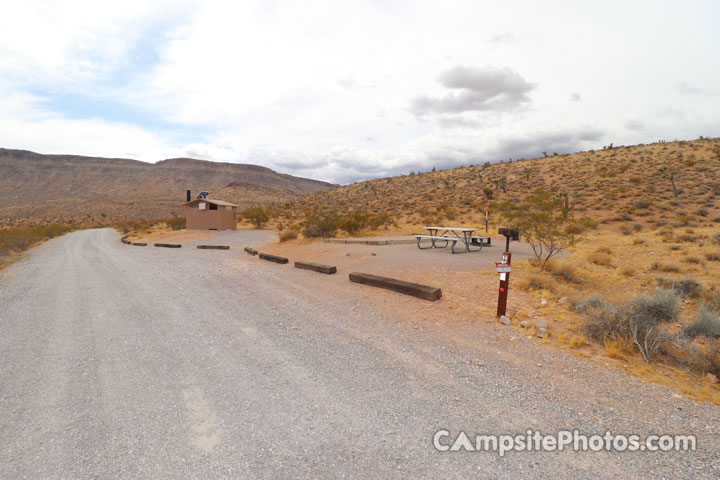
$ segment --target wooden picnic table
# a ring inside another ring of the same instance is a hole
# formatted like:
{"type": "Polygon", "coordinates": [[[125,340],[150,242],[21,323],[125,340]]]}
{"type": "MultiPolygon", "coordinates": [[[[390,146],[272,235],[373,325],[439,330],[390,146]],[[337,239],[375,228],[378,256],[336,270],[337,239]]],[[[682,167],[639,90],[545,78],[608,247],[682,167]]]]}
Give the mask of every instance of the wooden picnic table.
{"type": "Polygon", "coordinates": [[[429,226],[424,228],[429,231],[429,235],[414,235],[417,240],[417,245],[419,249],[439,248],[446,248],[450,243],[452,254],[457,253],[453,250],[458,241],[464,243],[464,251],[469,252],[476,251],[480,251],[484,245],[490,245],[490,237],[475,235],[472,234],[480,229],[476,228],[454,227],[429,226]],[[421,247],[421,240],[431,240],[431,247],[421,247]],[[474,250],[470,249],[471,245],[480,247],[474,250]],[[445,242],[438,246],[438,242],[445,242]]]}

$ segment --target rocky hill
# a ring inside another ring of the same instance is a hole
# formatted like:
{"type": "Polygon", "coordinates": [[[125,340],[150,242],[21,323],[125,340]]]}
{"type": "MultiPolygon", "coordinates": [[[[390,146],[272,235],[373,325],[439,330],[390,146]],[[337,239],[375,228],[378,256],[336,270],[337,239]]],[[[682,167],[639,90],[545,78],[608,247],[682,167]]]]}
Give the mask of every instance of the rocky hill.
{"type": "Polygon", "coordinates": [[[419,173],[352,184],[304,197],[292,203],[283,220],[288,224],[303,218],[303,212],[313,208],[389,215],[412,231],[429,224],[484,225],[485,210],[489,210],[493,222],[493,204],[498,201],[521,199],[540,186],[558,194],[567,193],[570,207],[577,213],[604,222],[615,220],[624,227],[630,228],[639,221],[676,221],[711,222],[720,217],[720,138],[701,138],[693,141],[660,142],[648,145],[608,146],[603,149],[562,155],[549,153],[544,157],[508,162],[467,166],[448,170],[419,173]]]}
{"type": "Polygon", "coordinates": [[[170,216],[174,212],[181,214],[186,189],[210,191],[212,195],[242,206],[257,203],[281,202],[333,188],[329,183],[279,173],[258,165],[221,163],[185,158],[168,159],[153,164],[128,159],[89,157],[70,155],[45,155],[23,150],[0,149],[0,217],[3,225],[16,225],[32,221],[50,223],[89,219],[157,218],[170,216]]]}

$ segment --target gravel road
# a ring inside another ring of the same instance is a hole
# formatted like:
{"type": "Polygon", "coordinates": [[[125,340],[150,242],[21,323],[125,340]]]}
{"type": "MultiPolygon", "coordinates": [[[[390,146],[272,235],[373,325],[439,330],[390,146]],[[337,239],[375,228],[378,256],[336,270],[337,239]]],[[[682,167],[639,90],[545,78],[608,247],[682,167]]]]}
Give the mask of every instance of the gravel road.
{"type": "MultiPolygon", "coordinates": [[[[318,274],[258,260],[237,249],[224,251],[123,246],[116,231],[102,229],[75,232],[37,247],[25,259],[0,272],[0,478],[519,478],[720,478],[719,408],[674,397],[671,392],[525,338],[508,342],[509,330],[494,325],[465,323],[453,332],[433,329],[431,323],[381,314],[353,293],[370,287],[347,285],[347,274],[337,274],[335,288],[318,274]],[[547,433],[576,429],[585,434],[695,434],[699,444],[696,452],[510,452],[503,457],[491,452],[438,452],[433,447],[433,434],[442,428],[456,434],[521,434],[532,428],[547,433]]],[[[247,232],[247,245],[269,241],[259,232],[247,232]]]]}

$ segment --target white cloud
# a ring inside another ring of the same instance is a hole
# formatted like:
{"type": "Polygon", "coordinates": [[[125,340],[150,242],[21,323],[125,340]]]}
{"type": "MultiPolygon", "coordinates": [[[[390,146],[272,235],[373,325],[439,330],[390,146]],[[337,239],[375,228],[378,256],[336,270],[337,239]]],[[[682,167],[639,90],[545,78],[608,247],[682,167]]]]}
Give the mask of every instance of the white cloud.
{"type": "Polygon", "coordinates": [[[690,85],[686,82],[682,82],[675,85],[675,87],[680,93],[685,94],[700,94],[704,93],[702,89],[690,85]]]}
{"type": "Polygon", "coordinates": [[[454,114],[472,111],[490,111],[499,112],[512,110],[530,101],[528,94],[537,87],[509,68],[486,67],[478,68],[470,68],[463,66],[456,66],[441,73],[439,77],[440,84],[453,91],[440,98],[433,98],[423,95],[413,99],[410,110],[416,115],[421,117],[430,114],[454,114]]]}

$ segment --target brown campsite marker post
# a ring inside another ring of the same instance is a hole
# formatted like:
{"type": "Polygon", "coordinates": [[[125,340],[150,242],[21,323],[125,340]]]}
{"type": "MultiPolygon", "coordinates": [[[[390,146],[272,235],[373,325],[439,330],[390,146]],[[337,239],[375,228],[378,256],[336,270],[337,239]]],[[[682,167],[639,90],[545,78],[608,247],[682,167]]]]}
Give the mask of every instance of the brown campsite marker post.
{"type": "Polygon", "coordinates": [[[506,314],[506,309],[511,268],[511,252],[504,252],[502,258],[502,262],[496,262],[496,267],[497,271],[500,275],[500,281],[497,310],[497,316],[498,318],[506,314]]]}
{"type": "Polygon", "coordinates": [[[500,283],[498,296],[497,315],[498,318],[506,314],[507,301],[511,268],[510,240],[519,241],[519,232],[516,230],[505,228],[500,228],[498,232],[499,233],[506,237],[506,249],[502,256],[502,262],[496,262],[496,269],[500,277],[500,283]]]}

